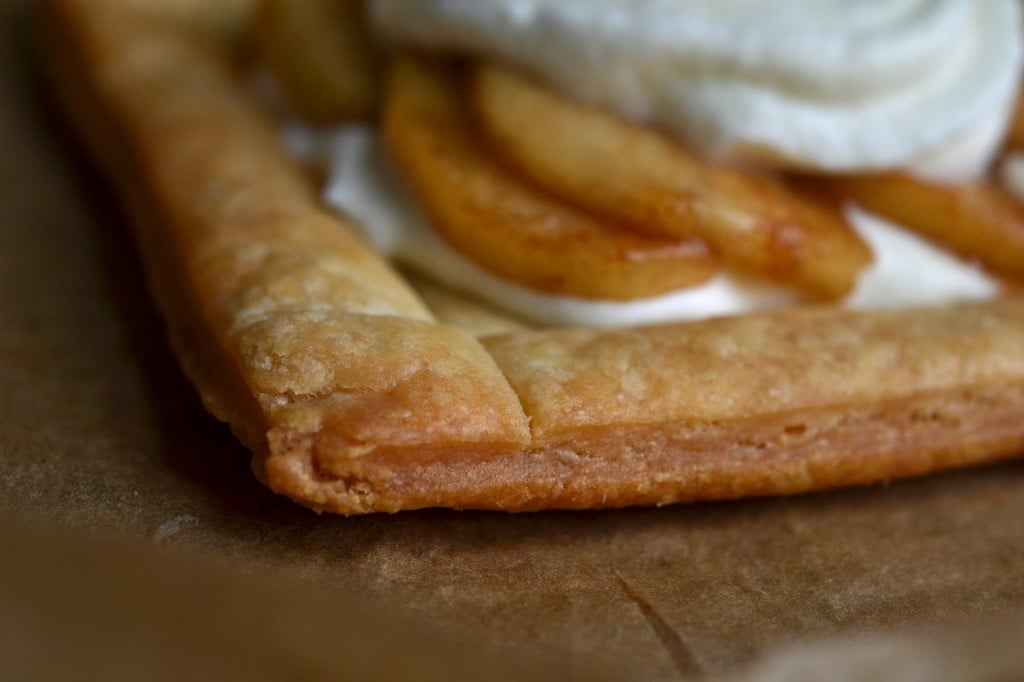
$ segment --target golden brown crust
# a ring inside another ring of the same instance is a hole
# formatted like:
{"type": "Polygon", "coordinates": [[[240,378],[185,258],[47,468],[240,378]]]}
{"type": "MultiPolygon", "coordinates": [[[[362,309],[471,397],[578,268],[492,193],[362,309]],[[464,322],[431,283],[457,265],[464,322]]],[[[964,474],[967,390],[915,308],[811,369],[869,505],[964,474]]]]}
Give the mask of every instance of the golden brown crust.
{"type": "MultiPolygon", "coordinates": [[[[177,350],[187,348],[190,329],[209,333],[201,348],[183,354],[183,363],[214,413],[228,420],[265,462],[257,466],[277,490],[276,443],[314,442],[321,434],[334,451],[359,455],[376,446],[414,448],[425,442],[479,443],[486,448],[523,444],[529,438],[526,419],[510,386],[478,342],[459,329],[434,323],[431,314],[404,282],[345,223],[321,209],[306,178],[285,156],[272,130],[240,91],[223,54],[206,41],[180,28],[120,8],[116,3],[56,2],[57,34],[75,41],[52,47],[75,55],[57,62],[59,82],[76,104],[75,116],[94,138],[123,194],[132,201],[140,241],[177,350]],[[233,409],[242,398],[243,385],[259,411],[233,409]],[[91,98],[81,96],[73,84],[82,84],[91,98]]],[[[338,511],[369,511],[358,506],[344,508],[338,511]]]]}
{"type": "Polygon", "coordinates": [[[515,387],[531,419],[534,437],[553,436],[572,429],[678,421],[716,422],[740,418],[757,419],[788,412],[872,405],[924,394],[1012,384],[1024,377],[1024,300],[1008,299],[987,304],[904,311],[853,312],[832,308],[804,308],[713,320],[687,325],[668,325],[617,331],[571,329],[512,334],[485,339],[485,345],[515,387]]]}
{"type": "Polygon", "coordinates": [[[225,53],[202,32],[155,19],[112,0],[52,2],[50,51],[59,89],[134,213],[140,244],[176,349],[210,410],[228,421],[255,454],[255,469],[271,488],[316,509],[352,513],[438,506],[516,510],[613,506],[797,492],[883,480],[1020,454],[1024,440],[1024,299],[954,308],[881,313],[810,309],[625,331],[508,329],[479,341],[464,330],[439,322],[419,298],[344,222],[322,210],[309,183],[282,152],[271,127],[244,96],[225,53]]]}

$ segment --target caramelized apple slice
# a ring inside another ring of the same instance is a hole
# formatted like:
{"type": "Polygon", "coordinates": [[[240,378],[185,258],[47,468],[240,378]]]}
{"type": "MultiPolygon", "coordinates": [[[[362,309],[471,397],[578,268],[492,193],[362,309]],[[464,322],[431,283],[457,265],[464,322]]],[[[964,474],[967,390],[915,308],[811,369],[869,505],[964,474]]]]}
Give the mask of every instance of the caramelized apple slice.
{"type": "Polygon", "coordinates": [[[994,271],[1019,279],[1024,277],[1024,206],[1007,192],[993,185],[974,183],[947,185],[928,182],[903,173],[891,172],[840,177],[819,181],[841,197],[855,200],[867,210],[876,213],[943,244],[962,256],[976,259],[994,271]]]}
{"type": "Polygon", "coordinates": [[[299,115],[312,123],[327,123],[349,119],[371,120],[377,112],[379,97],[379,69],[375,52],[367,30],[364,1],[358,0],[261,0],[255,16],[255,32],[258,48],[264,61],[278,80],[299,115]]]}
{"type": "Polygon", "coordinates": [[[442,66],[409,58],[397,58],[392,69],[384,110],[383,134],[394,161],[431,219],[433,226],[449,244],[481,266],[505,278],[537,290],[582,297],[623,300],[653,296],[707,281],[714,272],[714,263],[705,244],[695,237],[653,238],[639,235],[571,208],[529,187],[502,168],[474,133],[462,91],[452,73],[442,66]]]}
{"type": "Polygon", "coordinates": [[[836,213],[805,201],[772,179],[705,162],[656,132],[562,97],[507,69],[485,64],[474,71],[471,93],[473,105],[486,137],[508,162],[541,186],[567,200],[649,234],[701,236],[729,264],[746,271],[800,287],[807,295],[837,299],[851,290],[861,269],[871,261],[871,251],[836,213]]]}
{"type": "Polygon", "coordinates": [[[1014,149],[1024,148],[1024,90],[1018,93],[1013,112],[1008,126],[1005,143],[1005,146],[1014,149]]]}

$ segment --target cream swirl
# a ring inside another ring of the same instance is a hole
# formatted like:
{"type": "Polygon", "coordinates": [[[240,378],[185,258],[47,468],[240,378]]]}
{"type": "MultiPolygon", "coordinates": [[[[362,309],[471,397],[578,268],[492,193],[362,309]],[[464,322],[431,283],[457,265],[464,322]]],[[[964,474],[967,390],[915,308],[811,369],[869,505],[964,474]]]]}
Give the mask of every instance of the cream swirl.
{"type": "Polygon", "coordinates": [[[778,163],[830,172],[911,166],[928,175],[954,179],[973,176],[986,168],[1002,135],[1018,82],[1022,55],[1019,9],[1016,0],[805,0],[774,3],[755,0],[371,0],[375,30],[387,41],[488,55],[515,63],[571,94],[614,109],[627,116],[663,125],[711,153],[749,156],[778,163]]]}

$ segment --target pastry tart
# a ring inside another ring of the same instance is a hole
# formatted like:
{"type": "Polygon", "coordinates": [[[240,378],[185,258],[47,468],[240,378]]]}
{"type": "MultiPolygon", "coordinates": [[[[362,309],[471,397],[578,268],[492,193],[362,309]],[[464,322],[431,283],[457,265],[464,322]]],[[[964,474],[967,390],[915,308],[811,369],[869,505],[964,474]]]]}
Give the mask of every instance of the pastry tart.
{"type": "MultiPolygon", "coordinates": [[[[559,258],[497,258],[488,268],[550,292],[589,295],[594,280],[672,288],[707,279],[718,258],[804,290],[810,303],[709,319],[608,328],[533,324],[393,265],[373,248],[353,221],[323,205],[315,175],[285,150],[278,126],[251,89],[247,2],[204,3],[199,0],[50,0],[45,18],[46,56],[60,99],[130,213],[151,285],[177,356],[205,404],[253,452],[253,471],[269,488],[315,510],[350,514],[434,507],[522,510],[603,508],[797,493],[884,481],[1024,454],[1024,300],[1009,286],[990,300],[891,310],[858,310],[828,302],[847,291],[871,256],[847,229],[829,232],[830,208],[793,199],[803,192],[730,167],[712,174],[667,150],[654,132],[643,152],[669,170],[686,167],[692,187],[712,187],[682,220],[739,229],[806,215],[806,231],[768,233],[732,248],[738,233],[676,230],[679,220],[644,234],[644,211],[658,202],[623,179],[630,160],[586,180],[618,183],[588,206],[579,200],[572,139],[531,147],[522,139],[507,144],[551,186],[524,179],[522,195],[490,194],[489,162],[449,124],[445,78],[472,80],[480,116],[491,100],[485,89],[537,96],[522,106],[559,108],[540,91],[527,91],[503,67],[437,66],[437,55],[397,58],[390,75],[409,87],[388,93],[383,123],[397,164],[436,222],[457,226],[445,237],[458,243],[465,202],[475,201],[476,218],[551,204],[566,230],[554,252],[597,273],[535,276],[524,270],[557,266],[559,258]],[[649,255],[647,271],[600,269],[622,250],[649,255]],[[634,232],[571,247],[580,234],[601,234],[606,222],[640,225],[634,232]],[[463,169],[456,190],[477,187],[477,198],[454,197],[440,180],[463,169]],[[432,138],[422,136],[415,116],[433,116],[432,138]],[[735,190],[750,199],[727,205],[735,190]]],[[[810,179],[815,194],[843,192],[902,205],[879,174],[810,179]]],[[[1012,277],[1024,271],[1020,233],[997,229],[994,272],[1012,277]]],[[[348,116],[374,116],[380,96],[364,94],[340,95],[348,116]]],[[[496,135],[517,129],[500,106],[489,121],[496,135]]],[[[979,246],[968,236],[950,247],[978,258],[979,246]]],[[[595,125],[617,135],[614,119],[597,112],[595,125]]]]}

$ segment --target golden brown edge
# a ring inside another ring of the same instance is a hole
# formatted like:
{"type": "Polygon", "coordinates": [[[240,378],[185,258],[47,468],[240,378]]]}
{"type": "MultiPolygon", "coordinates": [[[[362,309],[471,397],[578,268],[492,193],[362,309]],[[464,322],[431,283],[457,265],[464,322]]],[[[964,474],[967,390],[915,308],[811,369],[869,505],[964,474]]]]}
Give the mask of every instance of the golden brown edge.
{"type": "Polygon", "coordinates": [[[112,1],[53,0],[47,22],[58,88],[132,209],[143,254],[176,351],[211,411],[228,422],[255,454],[256,469],[272,488],[316,509],[353,513],[435,506],[520,509],[616,506],[797,492],[883,480],[1019,454],[1024,448],[1024,304],[1019,300],[901,313],[858,313],[813,309],[618,332],[580,330],[516,331],[484,339],[487,351],[466,333],[435,322],[427,309],[347,225],[322,211],[309,185],[278,146],[271,127],[246,99],[221,50],[193,29],[175,26],[112,1]]]}

